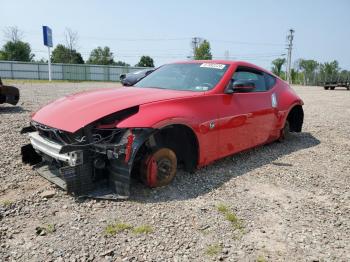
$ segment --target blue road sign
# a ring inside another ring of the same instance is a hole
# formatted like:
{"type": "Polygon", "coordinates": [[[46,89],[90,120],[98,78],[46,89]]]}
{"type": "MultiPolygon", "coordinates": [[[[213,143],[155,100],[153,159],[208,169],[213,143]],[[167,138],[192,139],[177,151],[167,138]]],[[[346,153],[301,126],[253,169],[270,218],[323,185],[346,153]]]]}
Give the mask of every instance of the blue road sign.
{"type": "Polygon", "coordinates": [[[47,26],[43,26],[43,35],[44,45],[49,47],[53,47],[52,34],[52,29],[47,26]]]}

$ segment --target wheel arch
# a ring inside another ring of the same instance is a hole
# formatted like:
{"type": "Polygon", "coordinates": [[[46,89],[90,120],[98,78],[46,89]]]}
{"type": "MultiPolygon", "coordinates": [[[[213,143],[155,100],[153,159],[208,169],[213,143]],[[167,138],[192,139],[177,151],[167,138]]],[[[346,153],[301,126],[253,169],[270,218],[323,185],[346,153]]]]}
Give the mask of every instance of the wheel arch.
{"type": "Polygon", "coordinates": [[[166,125],[158,125],[156,129],[148,134],[147,137],[144,137],[141,145],[139,145],[135,153],[135,158],[136,162],[142,158],[142,154],[146,154],[147,150],[153,147],[155,148],[163,146],[168,147],[174,151],[178,159],[178,163],[182,163],[185,170],[189,172],[193,172],[196,168],[198,164],[199,160],[199,142],[197,137],[193,129],[189,126],[185,124],[181,123],[173,123],[166,125]]]}
{"type": "Polygon", "coordinates": [[[297,103],[299,104],[294,104],[290,109],[286,115],[285,121],[288,121],[289,123],[289,127],[291,132],[301,132],[304,119],[304,111],[302,105],[303,104],[297,103]]]}

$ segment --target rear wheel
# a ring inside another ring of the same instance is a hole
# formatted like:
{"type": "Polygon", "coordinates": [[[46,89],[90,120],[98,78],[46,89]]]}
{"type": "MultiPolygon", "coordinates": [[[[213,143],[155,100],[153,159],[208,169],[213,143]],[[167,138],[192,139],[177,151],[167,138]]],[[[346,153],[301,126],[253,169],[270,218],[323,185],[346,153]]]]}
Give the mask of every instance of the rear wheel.
{"type": "Polygon", "coordinates": [[[324,89],[327,90],[330,88],[325,86],[324,89]]]}
{"type": "Polygon", "coordinates": [[[172,181],[176,174],[177,166],[177,159],[176,155],[174,151],[168,148],[159,148],[144,157],[141,163],[141,169],[140,171],[141,179],[147,186],[152,187],[159,187],[167,185],[172,181]]]}
{"type": "Polygon", "coordinates": [[[334,87],[329,88],[332,90],[333,90],[336,88],[334,87]]]}

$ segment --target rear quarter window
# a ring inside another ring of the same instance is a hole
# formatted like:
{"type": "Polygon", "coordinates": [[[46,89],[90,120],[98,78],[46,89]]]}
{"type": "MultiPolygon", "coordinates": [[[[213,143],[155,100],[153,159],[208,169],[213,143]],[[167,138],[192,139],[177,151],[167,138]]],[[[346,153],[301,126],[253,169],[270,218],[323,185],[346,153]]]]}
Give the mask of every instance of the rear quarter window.
{"type": "Polygon", "coordinates": [[[243,71],[246,69],[237,69],[239,70],[235,72],[233,76],[233,81],[240,80],[247,80],[253,82],[255,85],[255,89],[251,92],[260,92],[265,91],[267,90],[266,85],[266,81],[262,72],[255,71],[257,72],[249,71],[243,71]]]}
{"type": "Polygon", "coordinates": [[[266,73],[263,75],[265,75],[266,89],[268,90],[273,88],[276,83],[276,78],[273,76],[266,73]]]}

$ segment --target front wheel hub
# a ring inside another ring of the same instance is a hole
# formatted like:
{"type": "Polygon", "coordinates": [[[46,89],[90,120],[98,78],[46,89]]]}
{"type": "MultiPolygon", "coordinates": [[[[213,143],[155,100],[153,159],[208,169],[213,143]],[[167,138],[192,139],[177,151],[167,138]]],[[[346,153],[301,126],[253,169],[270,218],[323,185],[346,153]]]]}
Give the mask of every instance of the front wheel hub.
{"type": "Polygon", "coordinates": [[[143,162],[141,166],[140,175],[141,173],[141,178],[147,186],[152,187],[157,187],[164,186],[170,183],[173,179],[176,173],[177,165],[177,161],[176,154],[171,149],[167,148],[162,148],[156,150],[152,153],[144,158],[143,162]]]}

